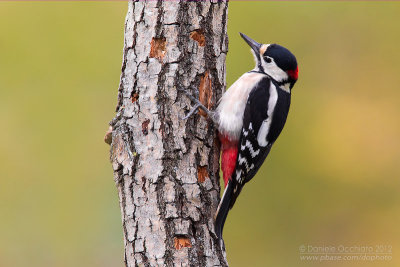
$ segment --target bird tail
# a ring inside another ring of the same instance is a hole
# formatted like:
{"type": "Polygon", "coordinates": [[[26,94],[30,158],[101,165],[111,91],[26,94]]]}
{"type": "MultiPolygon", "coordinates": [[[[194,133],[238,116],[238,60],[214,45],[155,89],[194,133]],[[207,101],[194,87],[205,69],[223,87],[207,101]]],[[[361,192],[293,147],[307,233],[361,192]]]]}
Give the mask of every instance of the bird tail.
{"type": "Polygon", "coordinates": [[[216,213],[215,230],[218,239],[222,240],[222,233],[225,221],[227,217],[229,211],[232,206],[231,204],[232,200],[233,190],[234,189],[233,180],[230,180],[227,185],[227,186],[224,191],[222,198],[220,202],[216,213]]]}

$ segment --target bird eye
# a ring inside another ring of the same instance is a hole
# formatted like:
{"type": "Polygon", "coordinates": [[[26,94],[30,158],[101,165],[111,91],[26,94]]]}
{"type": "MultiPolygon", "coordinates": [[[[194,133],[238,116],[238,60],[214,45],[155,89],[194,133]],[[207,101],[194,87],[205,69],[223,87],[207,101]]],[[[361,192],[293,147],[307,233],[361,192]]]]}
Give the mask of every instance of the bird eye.
{"type": "Polygon", "coordinates": [[[272,61],[273,60],[269,57],[266,57],[264,58],[267,63],[271,63],[272,61]]]}

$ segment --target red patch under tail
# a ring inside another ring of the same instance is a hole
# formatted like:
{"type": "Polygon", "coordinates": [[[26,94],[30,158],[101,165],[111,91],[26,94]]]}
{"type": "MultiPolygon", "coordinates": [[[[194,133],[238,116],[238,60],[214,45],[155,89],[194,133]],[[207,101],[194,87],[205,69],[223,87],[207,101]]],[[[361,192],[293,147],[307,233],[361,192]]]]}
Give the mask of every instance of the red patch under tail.
{"type": "Polygon", "coordinates": [[[221,143],[221,149],[222,153],[221,158],[221,168],[223,173],[223,177],[225,185],[225,188],[228,182],[231,178],[236,166],[236,162],[238,151],[238,141],[236,140],[231,140],[225,135],[219,134],[219,138],[221,143]]]}

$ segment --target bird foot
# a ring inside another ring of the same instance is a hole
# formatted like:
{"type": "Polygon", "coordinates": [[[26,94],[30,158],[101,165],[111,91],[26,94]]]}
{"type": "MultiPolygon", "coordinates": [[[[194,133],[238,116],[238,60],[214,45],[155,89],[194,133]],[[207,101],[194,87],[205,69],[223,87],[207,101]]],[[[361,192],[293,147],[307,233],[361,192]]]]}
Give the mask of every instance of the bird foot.
{"type": "MultiPolygon", "coordinates": [[[[195,104],[187,114],[182,118],[180,119],[185,120],[192,116],[198,109],[202,109],[208,116],[213,122],[213,123],[217,125],[218,123],[216,112],[212,111],[211,111],[206,107],[195,97],[189,93],[187,89],[179,88],[178,89],[178,90],[184,92],[184,93],[191,101],[195,103],[195,104]]],[[[196,91],[198,90],[196,89],[195,89],[196,91]]]]}

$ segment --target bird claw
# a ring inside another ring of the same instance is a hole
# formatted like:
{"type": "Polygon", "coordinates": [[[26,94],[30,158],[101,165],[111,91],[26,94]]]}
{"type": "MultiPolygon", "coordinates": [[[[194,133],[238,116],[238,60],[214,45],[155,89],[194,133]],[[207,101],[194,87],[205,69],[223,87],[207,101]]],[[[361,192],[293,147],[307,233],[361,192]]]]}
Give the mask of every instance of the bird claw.
{"type": "Polygon", "coordinates": [[[201,106],[197,104],[185,115],[187,116],[181,117],[180,116],[180,120],[185,120],[192,116],[200,107],[201,106]]]}
{"type": "Polygon", "coordinates": [[[180,119],[185,120],[192,116],[198,109],[202,109],[214,123],[217,123],[215,112],[213,112],[207,109],[197,98],[190,94],[187,90],[182,88],[178,88],[179,91],[183,91],[185,94],[191,101],[195,103],[195,104],[191,109],[187,115],[184,117],[180,119]]]}

